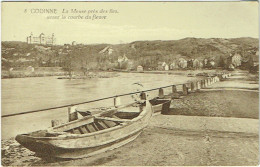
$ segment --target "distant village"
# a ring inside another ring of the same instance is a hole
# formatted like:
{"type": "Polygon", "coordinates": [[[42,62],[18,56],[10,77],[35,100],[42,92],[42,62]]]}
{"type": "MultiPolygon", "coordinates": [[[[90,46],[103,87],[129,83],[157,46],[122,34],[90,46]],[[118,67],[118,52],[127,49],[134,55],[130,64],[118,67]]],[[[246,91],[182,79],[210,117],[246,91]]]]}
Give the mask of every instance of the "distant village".
{"type": "MultiPolygon", "coordinates": [[[[98,69],[97,64],[95,64],[95,59],[100,65],[108,67],[104,70],[121,70],[134,71],[155,70],[159,71],[180,70],[190,69],[188,70],[207,69],[222,68],[230,70],[234,70],[236,68],[245,69],[249,69],[253,67],[258,69],[259,63],[259,52],[248,54],[256,54],[253,56],[244,56],[235,52],[229,54],[229,56],[216,60],[214,58],[188,58],[179,54],[174,57],[174,60],[166,61],[161,61],[160,59],[153,61],[153,65],[149,65],[145,62],[140,63],[140,61],[129,57],[128,53],[121,52],[117,52],[113,45],[107,45],[100,49],[96,48],[87,52],[96,52],[96,54],[79,61],[90,61],[91,57],[95,56],[97,58],[92,60],[92,62],[80,63],[81,69],[98,69]]],[[[46,37],[44,33],[34,36],[32,32],[26,39],[27,44],[17,45],[19,47],[7,47],[2,45],[2,68],[5,67],[11,70],[20,65],[27,68],[32,71],[34,71],[34,67],[64,67],[67,63],[64,61],[68,61],[68,56],[72,57],[70,61],[74,62],[73,58],[73,54],[78,54],[85,55],[86,46],[82,44],[77,44],[77,41],[72,41],[71,44],[65,44],[62,46],[55,45],[56,39],[54,34],[46,37]]],[[[133,44],[130,49],[135,50],[133,44]]]]}
{"type": "MultiPolygon", "coordinates": [[[[165,71],[183,69],[193,69],[193,70],[206,68],[208,69],[212,69],[217,68],[216,63],[213,59],[206,59],[206,58],[201,60],[195,59],[190,59],[180,58],[175,61],[171,62],[158,62],[158,65],[156,69],[150,68],[146,70],[152,70],[165,71]]],[[[242,58],[242,56],[236,53],[234,55],[230,54],[230,55],[227,59],[223,60],[223,67],[226,69],[232,70],[236,68],[248,69],[251,66],[256,66],[260,65],[258,59],[248,58],[242,58]]],[[[118,58],[118,66],[121,70],[122,68],[123,67],[127,67],[128,70],[134,70],[133,63],[133,61],[129,60],[125,55],[123,56],[118,58]]],[[[140,65],[138,65],[136,69],[138,71],[142,71],[145,69],[140,65]]],[[[258,51],[257,54],[258,56],[258,51]]]]}

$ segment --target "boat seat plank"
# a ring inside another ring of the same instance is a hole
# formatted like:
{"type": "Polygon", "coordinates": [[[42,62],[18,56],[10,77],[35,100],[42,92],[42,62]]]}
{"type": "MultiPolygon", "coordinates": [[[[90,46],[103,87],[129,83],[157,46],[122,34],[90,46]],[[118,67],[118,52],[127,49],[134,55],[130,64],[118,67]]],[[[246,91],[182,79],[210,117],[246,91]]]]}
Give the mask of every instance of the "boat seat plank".
{"type": "Polygon", "coordinates": [[[104,120],[118,122],[130,122],[130,120],[126,119],[121,119],[117,117],[117,118],[103,117],[94,117],[99,120],[104,120]]]}
{"type": "Polygon", "coordinates": [[[104,125],[106,124],[102,121],[98,121],[98,125],[99,124],[103,127],[105,128],[103,129],[110,128],[106,125],[104,125]]]}
{"type": "Polygon", "coordinates": [[[90,124],[93,126],[96,131],[99,131],[100,130],[96,125],[95,123],[90,124]]]}
{"type": "Polygon", "coordinates": [[[117,125],[117,123],[112,121],[102,120],[104,123],[104,124],[108,126],[108,128],[113,127],[117,125]]]}
{"type": "Polygon", "coordinates": [[[78,131],[79,129],[80,134],[84,134],[84,133],[80,128],[79,126],[77,129],[78,131]]]}
{"type": "Polygon", "coordinates": [[[79,128],[82,134],[84,134],[88,133],[88,132],[85,127],[82,126],[80,127],[79,128]]]}
{"type": "Polygon", "coordinates": [[[106,129],[106,126],[102,125],[98,122],[95,122],[95,124],[98,128],[100,130],[106,129]]]}
{"type": "Polygon", "coordinates": [[[89,124],[85,126],[87,127],[87,129],[91,132],[89,133],[96,132],[95,128],[90,124],[89,124]]]}
{"type": "Polygon", "coordinates": [[[78,128],[77,129],[73,129],[73,133],[76,134],[81,134],[81,133],[78,128]]]}
{"type": "Polygon", "coordinates": [[[88,117],[85,117],[80,120],[77,120],[69,122],[66,124],[61,125],[53,128],[53,131],[71,131],[69,130],[74,129],[87,124],[94,122],[94,117],[92,116],[88,117]]]}
{"type": "Polygon", "coordinates": [[[88,131],[88,133],[92,132],[89,130],[87,125],[82,126],[88,131]]]}

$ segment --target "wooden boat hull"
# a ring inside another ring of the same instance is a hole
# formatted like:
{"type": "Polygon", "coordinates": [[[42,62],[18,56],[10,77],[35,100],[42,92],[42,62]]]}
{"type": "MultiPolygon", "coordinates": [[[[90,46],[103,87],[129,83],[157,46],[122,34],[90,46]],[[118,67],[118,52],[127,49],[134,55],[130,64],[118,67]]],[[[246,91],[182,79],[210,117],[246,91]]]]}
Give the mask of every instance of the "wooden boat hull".
{"type": "Polygon", "coordinates": [[[157,99],[154,99],[150,101],[153,107],[154,113],[163,113],[161,114],[169,112],[170,105],[171,103],[171,99],[161,99],[155,98],[157,99]]]}
{"type": "Polygon", "coordinates": [[[138,136],[142,131],[143,130],[140,130],[132,134],[108,143],[103,145],[93,147],[79,148],[68,148],[56,147],[50,142],[45,142],[32,140],[28,140],[28,138],[24,139],[23,136],[17,136],[16,140],[24,140],[28,141],[21,144],[30,150],[36,153],[37,156],[45,158],[51,158],[72,159],[85,158],[110,150],[120,147],[136,139],[138,136]]]}
{"type": "Polygon", "coordinates": [[[51,157],[67,159],[73,159],[87,157],[109,150],[116,148],[128,143],[136,138],[148,124],[153,112],[150,102],[146,107],[146,112],[142,112],[139,116],[133,119],[111,128],[87,134],[76,134],[63,136],[61,135],[57,137],[35,137],[25,134],[17,135],[16,140],[22,145],[30,150],[34,152],[39,156],[44,157],[51,157]]]}

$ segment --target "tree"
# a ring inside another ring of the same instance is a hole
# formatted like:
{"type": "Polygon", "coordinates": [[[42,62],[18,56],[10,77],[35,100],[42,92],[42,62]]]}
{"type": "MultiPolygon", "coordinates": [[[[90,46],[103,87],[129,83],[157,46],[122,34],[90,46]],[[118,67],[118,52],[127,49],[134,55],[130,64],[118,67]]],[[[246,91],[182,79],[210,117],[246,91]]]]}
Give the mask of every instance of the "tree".
{"type": "Polygon", "coordinates": [[[224,68],[225,66],[225,62],[223,56],[220,56],[219,61],[219,65],[217,66],[224,68]]]}
{"type": "Polygon", "coordinates": [[[67,72],[70,78],[72,78],[72,70],[73,72],[72,65],[72,55],[67,55],[64,60],[62,68],[65,72],[67,72]]]}

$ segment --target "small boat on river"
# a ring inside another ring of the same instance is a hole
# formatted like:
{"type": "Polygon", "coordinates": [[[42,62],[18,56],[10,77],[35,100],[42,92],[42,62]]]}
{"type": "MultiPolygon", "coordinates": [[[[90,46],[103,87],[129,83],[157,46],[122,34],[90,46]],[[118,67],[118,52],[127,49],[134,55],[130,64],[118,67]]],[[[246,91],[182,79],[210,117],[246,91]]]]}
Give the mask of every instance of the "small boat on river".
{"type": "Polygon", "coordinates": [[[15,139],[23,146],[36,153],[37,156],[44,157],[68,159],[73,159],[87,157],[109,150],[119,147],[132,141],[137,137],[148,124],[153,113],[153,108],[149,101],[136,102],[132,107],[126,106],[128,107],[115,108],[104,111],[94,115],[87,115],[82,118],[43,130],[24,134],[17,135],[15,139]],[[126,110],[130,108],[132,111],[126,110]]]}
{"type": "Polygon", "coordinates": [[[165,114],[163,113],[168,113],[170,108],[171,100],[170,98],[157,98],[159,97],[155,98],[151,100],[150,101],[153,107],[154,113],[160,113],[165,114]]]}

